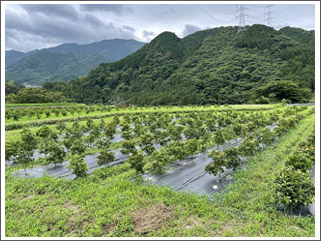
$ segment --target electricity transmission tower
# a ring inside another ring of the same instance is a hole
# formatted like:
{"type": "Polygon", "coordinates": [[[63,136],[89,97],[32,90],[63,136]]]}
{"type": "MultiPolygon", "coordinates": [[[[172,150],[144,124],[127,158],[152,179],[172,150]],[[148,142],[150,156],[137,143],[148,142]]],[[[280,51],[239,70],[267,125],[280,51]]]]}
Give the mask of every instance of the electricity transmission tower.
{"type": "Polygon", "coordinates": [[[271,5],[267,5],[265,8],[264,19],[264,23],[268,26],[273,27],[273,23],[272,25],[273,20],[274,6],[273,4],[269,4],[271,5]]]}
{"type": "Polygon", "coordinates": [[[239,4],[239,6],[236,10],[239,14],[235,17],[239,19],[239,21],[237,33],[241,32],[244,29],[245,25],[245,17],[249,15],[245,14],[245,10],[249,9],[247,8],[242,4],[239,4]]]}

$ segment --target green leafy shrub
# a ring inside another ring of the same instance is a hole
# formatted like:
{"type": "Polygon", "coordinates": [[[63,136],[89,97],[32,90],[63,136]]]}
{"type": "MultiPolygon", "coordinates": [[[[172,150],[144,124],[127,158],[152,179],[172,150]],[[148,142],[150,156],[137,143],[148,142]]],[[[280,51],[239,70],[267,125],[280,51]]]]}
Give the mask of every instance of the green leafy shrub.
{"type": "Polygon", "coordinates": [[[310,176],[310,172],[306,172],[299,169],[296,169],[292,166],[285,166],[280,172],[274,183],[275,195],[275,199],[276,203],[284,205],[284,208],[290,210],[304,206],[307,206],[313,202],[315,193],[315,188],[310,176]]]}
{"type": "Polygon", "coordinates": [[[155,149],[157,148],[155,148],[153,143],[154,139],[154,135],[149,133],[145,133],[140,137],[140,141],[139,145],[144,152],[148,155],[152,154],[155,149]]]}
{"type": "Polygon", "coordinates": [[[163,149],[159,150],[156,150],[149,156],[148,157],[147,163],[145,169],[149,170],[154,173],[157,174],[165,173],[164,172],[164,166],[169,163],[176,159],[172,156],[170,156],[168,152],[167,152],[163,149]]]}
{"type": "Polygon", "coordinates": [[[115,160],[115,156],[113,152],[107,150],[103,150],[98,157],[98,162],[97,160],[98,165],[103,165],[111,162],[115,160]]]}
{"type": "Polygon", "coordinates": [[[77,154],[80,155],[84,154],[86,150],[86,147],[83,140],[82,139],[78,139],[76,140],[71,140],[72,142],[71,141],[70,151],[73,155],[77,154]]]}
{"type": "Polygon", "coordinates": [[[52,132],[50,128],[46,125],[42,126],[37,132],[36,135],[42,138],[46,138],[49,137],[49,136],[52,132]]]}
{"type": "Polygon", "coordinates": [[[88,175],[86,171],[88,170],[88,164],[84,162],[83,156],[77,155],[73,155],[70,160],[70,164],[69,164],[68,168],[72,170],[72,174],[76,175],[76,178],[86,177],[88,175]]]}
{"type": "Polygon", "coordinates": [[[44,153],[48,155],[44,158],[50,163],[52,163],[56,165],[58,164],[62,164],[64,162],[66,155],[66,153],[64,149],[60,144],[55,142],[55,141],[48,139],[46,141],[41,144],[39,149],[40,153],[44,153]]]}
{"type": "Polygon", "coordinates": [[[133,140],[126,140],[122,143],[122,147],[121,152],[124,156],[125,155],[129,156],[130,154],[135,155],[137,152],[137,150],[135,146],[136,142],[133,140]]]}
{"type": "Polygon", "coordinates": [[[34,136],[31,132],[30,129],[26,129],[24,128],[21,132],[21,140],[26,143],[29,147],[29,149],[35,149],[37,146],[37,142],[34,136]]]}
{"type": "Polygon", "coordinates": [[[128,161],[130,164],[131,168],[135,169],[136,173],[136,176],[140,175],[138,174],[144,172],[144,156],[142,152],[140,151],[138,151],[137,154],[134,155],[129,158],[128,161]]]}
{"type": "Polygon", "coordinates": [[[209,173],[214,175],[218,175],[219,179],[220,182],[221,180],[221,173],[225,172],[224,171],[223,167],[226,166],[226,160],[225,153],[223,152],[220,153],[219,151],[215,150],[214,150],[206,155],[209,155],[207,156],[213,159],[213,162],[212,162],[205,167],[205,171],[209,173]]]}
{"type": "Polygon", "coordinates": [[[303,171],[306,171],[311,169],[314,165],[314,160],[310,158],[310,156],[309,154],[302,151],[298,151],[293,154],[294,155],[289,156],[288,160],[286,161],[286,165],[291,165],[295,169],[299,169],[303,171]]]}

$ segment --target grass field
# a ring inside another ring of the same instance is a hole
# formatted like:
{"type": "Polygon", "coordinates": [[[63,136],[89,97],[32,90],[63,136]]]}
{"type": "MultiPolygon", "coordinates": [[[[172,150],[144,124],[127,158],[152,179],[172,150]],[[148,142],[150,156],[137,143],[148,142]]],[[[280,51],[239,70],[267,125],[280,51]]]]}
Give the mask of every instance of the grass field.
{"type": "Polygon", "coordinates": [[[5,106],[5,108],[13,108],[22,107],[26,108],[31,107],[48,107],[65,106],[84,106],[84,104],[72,103],[9,103],[11,104],[6,103],[5,106]]]}
{"type": "MultiPolygon", "coordinates": [[[[298,125],[291,129],[274,144],[264,151],[249,159],[246,168],[241,168],[235,171],[233,175],[234,182],[228,186],[225,193],[215,194],[211,200],[206,196],[199,196],[195,194],[179,192],[169,188],[149,184],[142,181],[141,177],[136,178],[135,171],[127,164],[97,170],[90,176],[76,180],[68,180],[50,177],[21,179],[12,177],[11,172],[21,168],[19,165],[14,167],[6,166],[5,187],[5,204],[6,208],[5,219],[5,235],[12,237],[30,236],[43,237],[53,236],[64,237],[124,237],[129,236],[166,237],[239,237],[243,236],[254,237],[313,237],[315,233],[315,223],[314,216],[296,216],[284,213],[276,208],[274,201],[273,182],[279,171],[285,164],[287,156],[296,150],[297,146],[311,133],[314,127],[315,115],[311,114],[300,121],[298,125]]],[[[6,131],[6,142],[19,138],[19,130],[6,131]]],[[[231,108],[240,109],[245,106],[234,106],[231,108]]],[[[39,127],[31,128],[34,134],[39,127]]],[[[112,121],[109,116],[104,122],[112,121]]],[[[274,105],[268,108],[282,108],[274,105]]],[[[97,119],[95,123],[101,121],[97,119]]]]}

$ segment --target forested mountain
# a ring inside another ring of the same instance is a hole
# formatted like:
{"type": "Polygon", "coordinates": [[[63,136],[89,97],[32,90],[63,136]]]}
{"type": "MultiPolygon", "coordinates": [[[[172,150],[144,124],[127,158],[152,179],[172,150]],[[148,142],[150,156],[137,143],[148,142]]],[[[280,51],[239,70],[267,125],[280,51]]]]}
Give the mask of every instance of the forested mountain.
{"type": "Polygon", "coordinates": [[[280,28],[279,32],[296,40],[302,43],[310,44],[314,44],[315,42],[315,31],[313,30],[308,31],[303,29],[292,27],[285,27],[281,29],[280,28]]]}
{"type": "Polygon", "coordinates": [[[101,55],[97,54],[84,55],[82,56],[69,53],[70,54],[63,54],[51,52],[46,52],[42,51],[37,53],[23,58],[18,61],[14,64],[8,67],[6,71],[6,80],[14,80],[19,83],[25,83],[29,85],[38,85],[42,83],[48,81],[67,81],[78,77],[84,75],[88,74],[88,71],[93,68],[98,66],[101,62],[107,62],[107,59],[101,55]]]}
{"type": "Polygon", "coordinates": [[[178,38],[174,33],[166,32],[162,33],[149,43],[134,53],[125,58],[113,63],[102,64],[89,72],[88,76],[73,80],[66,84],[60,83],[45,85],[47,89],[63,91],[66,96],[79,102],[92,103],[106,103],[115,96],[127,103],[143,105],[173,104],[177,105],[184,104],[218,104],[227,103],[232,104],[249,102],[256,89],[274,81],[287,80],[297,84],[303,90],[308,91],[307,88],[314,92],[314,40],[314,32],[291,28],[287,27],[278,31],[264,25],[252,25],[237,34],[237,27],[221,27],[197,32],[182,39],[178,38]]]}
{"type": "Polygon", "coordinates": [[[105,40],[98,42],[93,43],[84,45],[72,44],[65,44],[50,48],[46,49],[43,49],[43,51],[63,54],[72,53],[78,55],[100,54],[111,62],[113,62],[125,57],[134,52],[138,49],[142,47],[145,43],[139,42],[135,40],[114,39],[112,40],[105,40]]]}
{"type": "Polygon", "coordinates": [[[5,51],[5,64],[6,68],[13,63],[19,60],[25,56],[25,53],[19,51],[13,50],[8,50],[10,51],[5,51]]]}
{"type": "Polygon", "coordinates": [[[6,52],[6,81],[13,80],[20,83],[25,83],[31,85],[38,85],[43,83],[46,81],[67,81],[76,78],[80,76],[87,75],[89,70],[95,68],[101,63],[113,62],[125,57],[143,46],[144,43],[133,40],[127,40],[115,39],[113,40],[106,40],[85,45],[71,44],[65,44],[55,47],[38,50],[34,50],[30,52],[24,53],[12,50],[6,52]]]}

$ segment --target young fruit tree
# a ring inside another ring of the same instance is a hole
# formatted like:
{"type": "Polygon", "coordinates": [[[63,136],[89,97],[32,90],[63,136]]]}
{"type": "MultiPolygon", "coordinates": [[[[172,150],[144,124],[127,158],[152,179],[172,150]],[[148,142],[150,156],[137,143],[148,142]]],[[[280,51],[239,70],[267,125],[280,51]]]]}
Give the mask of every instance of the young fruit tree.
{"type": "Polygon", "coordinates": [[[6,143],[5,144],[5,160],[9,162],[12,161],[14,163],[18,162],[17,161],[16,159],[17,153],[17,149],[20,144],[21,146],[21,141],[14,141],[6,143]]]}
{"type": "Polygon", "coordinates": [[[116,132],[116,125],[113,123],[108,124],[105,128],[104,126],[103,132],[104,131],[106,137],[110,139],[112,139],[114,135],[116,132]]]}
{"type": "Polygon", "coordinates": [[[244,131],[244,127],[243,125],[239,123],[236,123],[232,125],[233,132],[234,132],[236,136],[243,136],[244,132],[242,131],[244,131]]]}
{"type": "Polygon", "coordinates": [[[26,176],[27,174],[27,173],[26,169],[28,165],[34,161],[33,158],[33,152],[29,145],[25,142],[18,140],[19,141],[9,142],[11,143],[6,143],[5,148],[5,158],[7,161],[11,161],[14,163],[20,164],[24,166],[24,171],[26,176]]]}
{"type": "Polygon", "coordinates": [[[194,159],[194,154],[198,151],[199,145],[199,144],[198,140],[197,140],[193,138],[194,139],[190,139],[186,141],[185,147],[187,151],[188,155],[192,155],[192,159],[194,159]]]}
{"type": "Polygon", "coordinates": [[[58,121],[56,127],[56,129],[60,132],[58,133],[62,133],[66,128],[66,126],[65,122],[61,121],[58,121]]]}
{"type": "Polygon", "coordinates": [[[144,127],[139,123],[135,122],[134,124],[134,128],[133,130],[135,133],[136,137],[139,137],[144,131],[144,127]]]}
{"type": "Polygon", "coordinates": [[[123,122],[121,137],[122,137],[126,140],[131,140],[132,138],[132,131],[129,124],[126,121],[124,124],[123,122]]]}
{"type": "Polygon", "coordinates": [[[154,139],[154,135],[149,133],[145,133],[141,136],[139,145],[142,150],[148,155],[150,155],[156,148],[155,149],[153,141],[154,139]]]}
{"type": "Polygon", "coordinates": [[[49,137],[49,136],[52,132],[50,128],[46,125],[42,126],[36,133],[36,135],[42,138],[46,138],[49,137]]]}
{"type": "Polygon", "coordinates": [[[115,153],[110,150],[111,144],[110,140],[106,139],[101,139],[98,143],[97,147],[98,146],[100,150],[101,148],[100,154],[98,157],[98,162],[97,160],[98,165],[101,165],[109,163],[115,160],[115,153]]]}
{"type": "Polygon", "coordinates": [[[94,124],[92,119],[88,119],[86,122],[86,125],[88,130],[92,129],[92,128],[94,124]]]}
{"type": "Polygon", "coordinates": [[[276,139],[276,135],[274,131],[272,131],[268,128],[262,128],[261,131],[261,138],[262,142],[261,143],[265,145],[271,145],[276,139]]]}
{"type": "Polygon", "coordinates": [[[126,156],[128,157],[131,153],[131,155],[135,155],[137,152],[137,150],[135,146],[136,142],[132,140],[131,141],[125,140],[122,144],[122,146],[121,153],[126,156]]]}
{"type": "Polygon", "coordinates": [[[164,149],[160,149],[162,150],[157,151],[159,150],[154,151],[151,156],[148,157],[148,169],[150,169],[153,173],[158,174],[160,174],[164,172],[164,170],[163,169],[166,164],[169,163],[174,160],[164,149]]]}
{"type": "Polygon", "coordinates": [[[99,154],[97,164],[99,165],[103,165],[111,162],[115,160],[115,156],[114,153],[107,148],[108,149],[104,149],[100,152],[100,156],[99,154]]]}
{"type": "Polygon", "coordinates": [[[135,169],[136,173],[136,177],[137,176],[141,173],[144,173],[144,156],[142,152],[140,151],[139,151],[134,155],[129,157],[128,161],[130,164],[131,168],[135,169]]]}
{"type": "Polygon", "coordinates": [[[197,129],[198,128],[192,127],[186,127],[183,131],[183,133],[187,139],[199,139],[200,137],[200,135],[197,129]]]}
{"type": "Polygon", "coordinates": [[[182,135],[184,127],[183,126],[179,126],[171,125],[167,128],[167,132],[168,132],[170,137],[173,141],[177,141],[182,140],[182,135]]]}
{"type": "Polygon", "coordinates": [[[223,134],[221,130],[216,130],[214,133],[213,137],[214,141],[215,144],[219,146],[224,144],[225,142],[225,140],[223,134]]]}
{"type": "Polygon", "coordinates": [[[52,140],[48,140],[40,145],[40,153],[48,154],[47,155],[45,159],[49,162],[47,163],[52,163],[56,165],[59,164],[61,165],[64,161],[66,156],[66,153],[63,147],[58,143],[52,140]]]}
{"type": "Polygon", "coordinates": [[[230,126],[225,127],[222,131],[223,139],[227,141],[229,145],[231,144],[231,140],[235,138],[236,136],[236,135],[232,127],[230,126]]]}
{"type": "Polygon", "coordinates": [[[70,151],[72,155],[83,155],[85,153],[86,149],[86,144],[85,146],[83,139],[82,141],[82,137],[81,139],[77,139],[74,141],[72,143],[70,147],[70,151]]]}
{"type": "Polygon", "coordinates": [[[159,134],[157,140],[160,145],[163,146],[167,145],[167,144],[169,141],[168,134],[166,130],[162,131],[161,131],[157,134],[159,134]]]}
{"type": "Polygon", "coordinates": [[[89,135],[87,136],[86,141],[88,145],[94,145],[97,139],[99,138],[100,134],[100,130],[98,126],[93,125],[91,130],[89,131],[89,135]]]}
{"type": "Polygon", "coordinates": [[[226,165],[227,168],[233,168],[233,170],[234,170],[241,165],[242,161],[240,154],[239,148],[237,147],[232,147],[230,148],[225,150],[224,153],[226,165]]]}
{"type": "Polygon", "coordinates": [[[35,149],[37,146],[37,142],[34,136],[31,132],[30,129],[26,129],[24,128],[21,132],[21,140],[27,145],[30,150],[35,149]]]}
{"type": "Polygon", "coordinates": [[[168,154],[174,157],[174,159],[178,160],[182,160],[187,157],[188,153],[185,147],[185,143],[182,141],[175,141],[168,144],[167,149],[168,154]]]}
{"type": "Polygon", "coordinates": [[[83,156],[75,154],[77,155],[71,155],[70,162],[68,168],[72,170],[72,174],[76,175],[77,180],[79,178],[85,177],[88,175],[87,172],[88,168],[88,164],[84,162],[83,156]]]}
{"type": "Polygon", "coordinates": [[[5,144],[5,160],[10,161],[17,164],[27,164],[33,161],[33,151],[31,147],[28,143],[25,142],[20,140],[16,140],[5,144]],[[26,160],[23,159],[26,158],[26,160]]]}
{"type": "Polygon", "coordinates": [[[33,151],[29,149],[29,147],[25,145],[21,144],[23,145],[19,147],[17,151],[17,162],[18,164],[22,164],[24,167],[25,175],[27,175],[27,170],[26,172],[27,165],[33,162],[33,151]]]}
{"type": "Polygon", "coordinates": [[[257,151],[261,151],[262,147],[260,145],[259,141],[255,138],[252,137],[254,136],[249,136],[245,137],[241,144],[239,146],[239,150],[241,155],[244,156],[254,156],[257,151]]]}
{"type": "Polygon", "coordinates": [[[220,153],[219,151],[215,150],[213,150],[213,151],[207,154],[207,156],[213,159],[213,162],[212,162],[205,167],[205,171],[216,176],[217,175],[218,175],[219,183],[221,180],[221,173],[225,172],[224,171],[223,167],[226,166],[225,155],[224,151],[220,153]]]}

